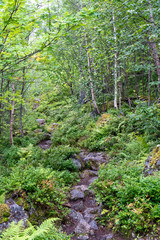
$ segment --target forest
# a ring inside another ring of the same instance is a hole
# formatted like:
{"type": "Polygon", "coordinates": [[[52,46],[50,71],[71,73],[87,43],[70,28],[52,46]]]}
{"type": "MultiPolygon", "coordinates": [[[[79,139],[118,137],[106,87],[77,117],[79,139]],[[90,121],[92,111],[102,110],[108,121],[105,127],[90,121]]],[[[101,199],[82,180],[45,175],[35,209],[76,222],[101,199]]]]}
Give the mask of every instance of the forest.
{"type": "Polygon", "coordinates": [[[108,240],[160,240],[160,4],[159,0],[0,0],[0,240],[108,240]]]}

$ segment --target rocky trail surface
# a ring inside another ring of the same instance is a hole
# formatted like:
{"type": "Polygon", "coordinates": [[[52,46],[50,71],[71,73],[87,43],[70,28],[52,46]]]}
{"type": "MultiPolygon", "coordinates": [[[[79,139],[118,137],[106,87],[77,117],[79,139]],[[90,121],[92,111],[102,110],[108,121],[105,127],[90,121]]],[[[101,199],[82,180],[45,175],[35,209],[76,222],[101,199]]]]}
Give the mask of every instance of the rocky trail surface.
{"type": "Polygon", "coordinates": [[[99,165],[103,163],[106,164],[109,160],[108,156],[101,152],[97,153],[88,153],[87,151],[83,151],[76,157],[72,159],[78,167],[80,172],[80,182],[73,186],[70,192],[70,198],[68,201],[70,209],[70,214],[69,214],[65,223],[62,230],[68,234],[73,234],[71,239],[74,240],[114,240],[122,240],[128,239],[116,234],[102,226],[97,223],[96,219],[100,216],[101,212],[101,207],[96,202],[95,197],[93,191],[89,189],[90,184],[96,179],[98,178],[98,173],[99,165]]]}

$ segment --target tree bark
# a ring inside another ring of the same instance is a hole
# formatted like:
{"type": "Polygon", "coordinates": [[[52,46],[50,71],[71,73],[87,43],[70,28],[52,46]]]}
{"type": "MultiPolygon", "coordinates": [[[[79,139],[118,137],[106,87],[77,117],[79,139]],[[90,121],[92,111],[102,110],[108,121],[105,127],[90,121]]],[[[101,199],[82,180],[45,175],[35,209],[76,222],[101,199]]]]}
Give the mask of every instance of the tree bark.
{"type": "MultiPolygon", "coordinates": [[[[155,38],[154,40],[148,42],[153,56],[153,58],[155,65],[157,73],[158,78],[158,82],[160,82],[160,61],[157,48],[156,42],[155,38]]],[[[149,0],[150,15],[150,19],[152,23],[152,27],[155,28],[155,25],[153,16],[153,12],[152,7],[151,0],[149,0]]],[[[160,83],[158,86],[158,90],[160,93],[160,83]]]]}
{"type": "Polygon", "coordinates": [[[117,100],[118,91],[117,76],[117,65],[118,55],[116,47],[117,47],[117,42],[116,29],[115,20],[114,9],[113,12],[112,16],[113,24],[113,32],[114,36],[115,46],[114,45],[115,50],[114,59],[115,57],[114,62],[114,106],[117,110],[118,109],[117,100]]]}
{"type": "Polygon", "coordinates": [[[95,99],[94,88],[92,77],[91,66],[91,62],[90,57],[87,46],[87,36],[85,36],[85,42],[87,54],[88,68],[90,83],[91,92],[92,100],[96,114],[100,114],[100,112],[95,99]]]}
{"type": "MultiPolygon", "coordinates": [[[[3,105],[1,100],[0,102],[0,135],[2,132],[3,118],[3,105]]],[[[1,83],[1,88],[0,93],[0,97],[2,97],[3,89],[4,77],[3,79],[3,74],[2,72],[1,83]]]]}
{"type": "MultiPolygon", "coordinates": [[[[13,132],[14,118],[15,104],[14,95],[13,97],[12,104],[12,108],[10,118],[10,145],[13,145],[13,132]]],[[[15,86],[13,81],[12,83],[12,90],[13,96],[15,93],[15,86]]]]}

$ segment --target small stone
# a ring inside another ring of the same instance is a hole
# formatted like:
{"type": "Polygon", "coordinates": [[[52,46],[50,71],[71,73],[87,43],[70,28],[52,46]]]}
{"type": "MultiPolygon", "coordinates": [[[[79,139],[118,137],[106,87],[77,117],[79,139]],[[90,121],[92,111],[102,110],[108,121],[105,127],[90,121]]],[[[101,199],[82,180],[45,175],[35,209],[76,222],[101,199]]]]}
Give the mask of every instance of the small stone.
{"type": "Polygon", "coordinates": [[[137,238],[136,237],[135,233],[133,233],[131,234],[133,238],[137,238]]]}
{"type": "Polygon", "coordinates": [[[44,126],[45,124],[45,119],[36,119],[36,120],[39,124],[40,126],[44,126]]]}
{"type": "Polygon", "coordinates": [[[81,235],[76,238],[79,240],[88,240],[89,238],[89,236],[87,235],[81,235]]]}
{"type": "Polygon", "coordinates": [[[98,177],[94,177],[89,180],[89,184],[90,184],[97,179],[98,179],[98,177]]]}
{"type": "Polygon", "coordinates": [[[98,230],[98,228],[97,224],[95,220],[92,220],[90,223],[91,228],[95,230],[98,230]]]}
{"type": "Polygon", "coordinates": [[[70,192],[71,196],[71,200],[83,199],[84,197],[84,193],[83,192],[79,190],[74,189],[70,192]]]}
{"type": "Polygon", "coordinates": [[[77,211],[81,211],[84,210],[85,207],[83,201],[82,200],[77,202],[76,202],[72,204],[72,208],[77,211]]]}
{"type": "Polygon", "coordinates": [[[98,176],[98,171],[89,170],[85,170],[81,173],[83,174],[80,174],[81,178],[86,178],[91,177],[98,176]]]}
{"type": "Polygon", "coordinates": [[[79,220],[83,219],[83,215],[82,214],[78,212],[73,209],[71,209],[71,211],[69,215],[71,218],[77,221],[81,221],[79,220]]]}
{"type": "Polygon", "coordinates": [[[74,233],[75,232],[77,234],[89,234],[90,228],[91,228],[89,224],[84,220],[83,219],[81,220],[80,221],[75,229],[74,233]]]}
{"type": "Polygon", "coordinates": [[[87,208],[84,212],[84,218],[88,223],[92,221],[98,214],[98,209],[100,208],[96,207],[94,208],[87,208]]]}
{"type": "Polygon", "coordinates": [[[82,167],[82,166],[79,160],[76,159],[72,159],[73,162],[77,167],[79,171],[82,167]]]}
{"type": "Polygon", "coordinates": [[[79,190],[83,192],[87,192],[88,190],[88,186],[86,185],[79,185],[77,186],[73,189],[79,190]]]}
{"type": "Polygon", "coordinates": [[[108,233],[105,237],[105,240],[109,240],[113,238],[113,234],[111,232],[109,235],[108,233]]]}

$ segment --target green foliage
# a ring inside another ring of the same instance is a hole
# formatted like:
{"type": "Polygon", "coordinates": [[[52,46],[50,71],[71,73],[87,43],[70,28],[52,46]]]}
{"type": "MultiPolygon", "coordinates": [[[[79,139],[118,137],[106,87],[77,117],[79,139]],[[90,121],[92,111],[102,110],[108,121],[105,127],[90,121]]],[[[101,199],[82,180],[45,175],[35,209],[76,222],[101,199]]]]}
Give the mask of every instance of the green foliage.
{"type": "Polygon", "coordinates": [[[35,227],[28,222],[28,225],[25,229],[24,226],[23,221],[20,221],[18,224],[12,223],[8,229],[6,231],[2,232],[2,234],[0,237],[0,239],[5,240],[11,240],[9,239],[16,240],[53,240],[51,239],[60,240],[69,240],[70,238],[70,237],[64,234],[59,230],[57,230],[54,223],[56,219],[46,219],[39,227],[35,227]]]}
{"type": "Polygon", "coordinates": [[[159,176],[152,176],[144,177],[142,173],[143,168],[143,164],[137,164],[137,162],[129,162],[125,160],[116,164],[111,163],[106,166],[102,166],[99,173],[99,178],[92,184],[92,188],[95,192],[98,202],[103,202],[104,209],[102,212],[102,222],[109,222],[113,224],[115,230],[120,230],[127,234],[134,230],[136,232],[142,232],[140,233],[148,232],[152,229],[155,223],[160,221],[159,209],[160,193],[159,176]]]}
{"type": "Polygon", "coordinates": [[[74,147],[72,147],[65,145],[61,145],[58,147],[53,147],[44,152],[43,157],[42,163],[45,167],[49,167],[53,169],[60,170],[65,170],[76,171],[77,169],[73,162],[71,158],[74,154],[79,153],[79,149],[74,147]]]}
{"type": "Polygon", "coordinates": [[[65,172],[64,174],[54,171],[54,172],[49,169],[46,169],[42,167],[34,167],[28,163],[22,158],[19,163],[13,168],[11,173],[9,177],[1,177],[0,190],[1,194],[4,192],[13,192],[15,191],[20,192],[24,192],[27,197],[29,201],[36,205],[39,204],[48,206],[51,212],[52,212],[52,216],[58,216],[61,211],[61,218],[66,214],[64,207],[62,206],[66,199],[67,189],[65,185],[66,179],[64,181],[65,172]]]}
{"type": "Polygon", "coordinates": [[[159,129],[160,121],[160,111],[157,104],[149,107],[145,104],[143,102],[143,104],[139,102],[138,106],[136,108],[134,113],[129,115],[129,119],[127,129],[129,131],[134,131],[138,134],[144,134],[149,137],[147,138],[150,140],[156,140],[160,133],[160,127],[159,129]]]}

